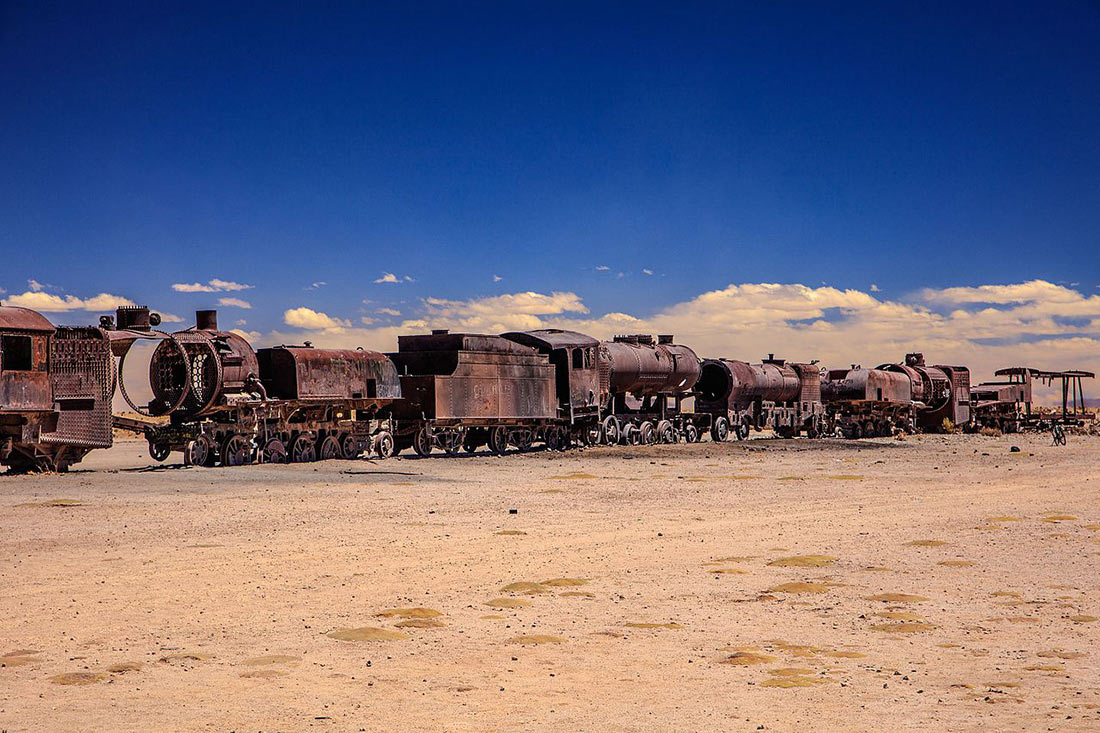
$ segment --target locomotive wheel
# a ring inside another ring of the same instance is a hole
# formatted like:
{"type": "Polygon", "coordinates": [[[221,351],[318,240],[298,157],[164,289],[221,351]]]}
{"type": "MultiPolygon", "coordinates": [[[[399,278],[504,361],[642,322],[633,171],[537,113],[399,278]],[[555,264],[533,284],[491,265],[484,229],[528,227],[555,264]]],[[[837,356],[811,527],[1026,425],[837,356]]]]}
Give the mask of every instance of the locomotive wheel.
{"type": "Polygon", "coordinates": [[[506,428],[502,427],[495,427],[490,430],[488,444],[490,450],[499,455],[504,454],[507,448],[508,440],[508,432],[506,428]]]}
{"type": "Polygon", "coordinates": [[[263,463],[282,464],[287,463],[288,458],[286,445],[279,438],[271,438],[265,443],[262,453],[263,463]]]}
{"type": "Polygon", "coordinates": [[[232,434],[224,440],[221,450],[222,466],[238,466],[252,463],[252,447],[250,441],[240,435],[232,434]]]}
{"type": "Polygon", "coordinates": [[[617,418],[613,415],[606,416],[601,424],[601,437],[603,442],[608,445],[615,445],[619,443],[621,435],[621,427],[617,418]]]}
{"type": "Polygon", "coordinates": [[[657,440],[657,432],[653,423],[649,421],[645,421],[640,427],[639,434],[639,441],[641,445],[653,445],[657,440]]]}
{"type": "Polygon", "coordinates": [[[353,459],[358,457],[362,452],[362,445],[358,438],[350,434],[345,434],[340,440],[340,444],[342,456],[346,459],[353,459]]]}
{"type": "Polygon", "coordinates": [[[692,423],[687,423],[684,428],[683,434],[686,443],[693,443],[698,442],[700,436],[698,428],[692,423]]]}
{"type": "Polygon", "coordinates": [[[633,423],[626,423],[621,426],[620,433],[620,442],[624,445],[633,445],[637,444],[639,430],[633,423]]]}
{"type": "Polygon", "coordinates": [[[343,454],[339,441],[333,436],[327,436],[322,442],[320,446],[319,455],[319,460],[330,460],[342,458],[343,454]]]}
{"type": "Polygon", "coordinates": [[[547,449],[551,451],[558,451],[562,450],[563,434],[558,428],[547,428],[545,436],[545,444],[547,449]]]}
{"type": "Polygon", "coordinates": [[[317,456],[315,440],[310,436],[306,434],[300,434],[292,442],[290,453],[290,458],[293,463],[305,463],[315,461],[317,456]]]}
{"type": "Polygon", "coordinates": [[[508,438],[510,443],[516,447],[520,452],[530,451],[534,438],[532,431],[525,429],[517,429],[510,432],[508,438]]]}
{"type": "Polygon", "coordinates": [[[449,455],[454,455],[458,453],[464,442],[464,435],[462,429],[446,430],[437,436],[437,441],[444,451],[449,455]]]}
{"type": "Polygon", "coordinates": [[[877,430],[874,422],[870,421],[866,421],[863,426],[863,436],[869,438],[877,436],[877,430]]]}
{"type": "MultiPolygon", "coordinates": [[[[726,417],[717,417],[711,427],[711,437],[714,442],[723,442],[727,440],[729,436],[729,425],[726,417]]],[[[740,426],[738,429],[738,435],[740,435],[740,426]]]]}
{"type": "Polygon", "coordinates": [[[676,442],[675,430],[671,422],[667,420],[661,420],[656,427],[656,436],[658,441],[662,443],[668,444],[676,442]]]}
{"type": "Polygon", "coordinates": [[[149,449],[150,457],[159,462],[165,461],[169,456],[171,452],[170,446],[159,443],[149,443],[149,449]]]}
{"type": "Polygon", "coordinates": [[[413,443],[412,447],[417,454],[422,457],[427,457],[431,452],[433,445],[433,439],[427,426],[418,429],[413,438],[413,443]]]}
{"type": "Polygon", "coordinates": [[[463,441],[462,447],[467,453],[472,454],[476,452],[484,442],[484,433],[479,429],[475,428],[466,431],[463,441]]]}
{"type": "Polygon", "coordinates": [[[184,450],[184,457],[185,465],[204,466],[209,466],[214,457],[213,443],[209,437],[203,433],[187,443],[184,450]]]}
{"type": "Polygon", "coordinates": [[[388,431],[382,430],[374,436],[374,452],[382,459],[393,457],[397,453],[395,440],[392,434],[388,431]]]}
{"type": "Polygon", "coordinates": [[[863,437],[863,431],[861,425],[858,423],[852,423],[849,428],[849,437],[852,439],[859,439],[863,437]]]}

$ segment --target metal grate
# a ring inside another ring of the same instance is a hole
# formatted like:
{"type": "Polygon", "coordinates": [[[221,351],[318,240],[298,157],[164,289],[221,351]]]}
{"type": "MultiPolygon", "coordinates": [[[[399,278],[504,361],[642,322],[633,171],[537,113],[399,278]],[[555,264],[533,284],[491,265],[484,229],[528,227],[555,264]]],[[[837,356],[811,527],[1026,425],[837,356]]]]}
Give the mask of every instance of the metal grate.
{"type": "Polygon", "coordinates": [[[74,445],[84,447],[108,447],[112,445],[111,404],[114,390],[115,368],[109,341],[102,330],[94,328],[71,328],[61,327],[51,336],[49,348],[49,370],[55,408],[59,411],[57,430],[42,436],[42,443],[74,445]]]}

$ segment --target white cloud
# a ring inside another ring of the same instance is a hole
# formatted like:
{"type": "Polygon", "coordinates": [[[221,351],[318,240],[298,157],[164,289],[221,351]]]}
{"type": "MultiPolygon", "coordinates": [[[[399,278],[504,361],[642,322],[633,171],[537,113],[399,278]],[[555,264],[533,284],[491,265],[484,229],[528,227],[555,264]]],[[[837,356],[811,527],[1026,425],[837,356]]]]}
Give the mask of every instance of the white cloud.
{"type": "Polygon", "coordinates": [[[179,316],[171,313],[161,312],[158,311],[159,314],[163,323],[179,323],[184,320],[179,316]]]}
{"type": "Polygon", "coordinates": [[[396,317],[401,315],[400,311],[396,309],[387,307],[377,308],[377,313],[382,315],[386,315],[396,317]]]}
{"type": "Polygon", "coordinates": [[[317,281],[312,283],[304,289],[307,290],[316,290],[321,288],[327,285],[327,282],[323,281],[317,281]]]}
{"type": "Polygon", "coordinates": [[[880,289],[878,285],[877,287],[877,284],[872,283],[870,287],[870,291],[873,292],[880,292],[880,289]]]}
{"type": "Polygon", "coordinates": [[[597,265],[595,268],[596,271],[608,271],[612,268],[606,265],[597,265]]]}
{"type": "Polygon", "coordinates": [[[654,274],[653,270],[647,268],[643,268],[642,271],[644,275],[651,276],[654,274]]]}
{"type": "Polygon", "coordinates": [[[222,297],[217,302],[219,306],[233,307],[245,309],[251,309],[252,307],[250,303],[242,299],[230,297],[222,297]]]}
{"type": "Polygon", "coordinates": [[[262,334],[257,331],[248,331],[237,328],[235,328],[230,331],[240,336],[254,345],[262,339],[262,334]]]}
{"type": "Polygon", "coordinates": [[[106,293],[102,293],[86,299],[70,295],[61,296],[41,291],[29,290],[21,294],[14,294],[4,299],[7,305],[24,307],[43,312],[93,311],[93,312],[110,311],[120,306],[132,306],[137,304],[133,301],[124,297],[106,293]]]}
{"type": "Polygon", "coordinates": [[[325,313],[313,310],[307,307],[299,307],[284,311],[284,324],[294,327],[311,330],[319,330],[329,332],[339,332],[351,325],[348,320],[332,317],[325,313]]]}
{"type": "Polygon", "coordinates": [[[174,283],[171,288],[177,292],[192,293],[200,293],[223,292],[240,291],[250,289],[254,287],[253,285],[245,284],[213,278],[206,283],[174,283]]]}
{"type": "Polygon", "coordinates": [[[247,325],[247,320],[242,318],[235,321],[235,325],[238,326],[242,326],[247,325]]]}
{"type": "Polygon", "coordinates": [[[28,287],[30,291],[35,292],[40,292],[44,290],[46,286],[34,279],[28,279],[28,287]]]}
{"type": "Polygon", "coordinates": [[[399,276],[393,273],[388,272],[384,272],[380,277],[374,280],[374,283],[379,284],[399,284],[403,282],[416,282],[413,278],[407,275],[403,276],[399,276]]]}
{"type": "Polygon", "coordinates": [[[495,283],[501,282],[504,279],[500,276],[495,274],[492,277],[492,281],[495,283]]]}

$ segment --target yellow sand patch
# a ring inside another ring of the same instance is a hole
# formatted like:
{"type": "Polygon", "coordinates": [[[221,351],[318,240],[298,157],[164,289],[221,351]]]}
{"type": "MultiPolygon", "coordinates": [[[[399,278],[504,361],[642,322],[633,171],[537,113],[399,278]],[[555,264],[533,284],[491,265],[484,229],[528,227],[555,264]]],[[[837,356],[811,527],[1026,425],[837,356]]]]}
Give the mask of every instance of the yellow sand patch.
{"type": "Polygon", "coordinates": [[[816,593],[823,593],[829,591],[830,585],[825,583],[811,582],[791,582],[784,583],[768,589],[769,593],[788,593],[793,594],[816,593]]]}
{"type": "Polygon", "coordinates": [[[993,597],[1005,597],[1020,598],[1021,596],[1019,593],[1011,591],[996,591],[989,594],[993,597]]]}
{"type": "Polygon", "coordinates": [[[1100,524],[1087,524],[1082,527],[1087,530],[1096,531],[1100,530],[1100,524]]]}
{"type": "Polygon", "coordinates": [[[122,674],[139,671],[143,668],[143,664],[139,662],[121,662],[108,667],[107,671],[113,674],[122,674]]]}
{"type": "Polygon", "coordinates": [[[522,593],[530,595],[550,593],[550,589],[546,587],[544,583],[530,582],[516,582],[507,585],[501,588],[502,592],[513,593],[522,593]]]}
{"type": "Polygon", "coordinates": [[[779,481],[804,481],[806,477],[796,476],[782,476],[777,479],[779,481]]]}
{"type": "Polygon", "coordinates": [[[25,507],[29,508],[36,507],[74,507],[83,506],[83,503],[74,499],[52,499],[35,502],[29,502],[18,504],[15,507],[25,507]]]}
{"type": "Polygon", "coordinates": [[[507,641],[513,644],[531,645],[563,643],[567,641],[565,638],[552,635],[537,634],[533,635],[522,635],[513,637],[507,641]]]}
{"type": "Polygon", "coordinates": [[[262,666],[282,664],[295,664],[301,661],[300,657],[287,655],[277,655],[267,655],[250,658],[242,660],[241,664],[248,666],[262,666]]]}
{"type": "Polygon", "coordinates": [[[772,677],[760,683],[762,687],[793,688],[810,687],[825,682],[825,680],[802,676],[791,676],[789,677],[772,677]]]}
{"type": "Polygon", "coordinates": [[[945,541],[932,539],[922,539],[918,540],[913,540],[906,543],[907,546],[918,547],[939,547],[948,545],[949,543],[945,541]]]}
{"type": "Polygon", "coordinates": [[[578,586],[585,585],[589,582],[587,579],[575,578],[556,578],[545,581],[542,581],[540,585],[544,586],[559,587],[578,586]]]}
{"type": "Polygon", "coordinates": [[[443,627],[446,625],[437,619],[415,618],[401,621],[394,625],[398,628],[436,628],[443,627]]]}
{"type": "Polygon", "coordinates": [[[994,517],[989,517],[986,521],[993,523],[1013,522],[1020,521],[1019,517],[1009,516],[998,516],[994,517]]]}
{"type": "Polygon", "coordinates": [[[834,565],[839,558],[833,556],[812,554],[810,555],[800,555],[784,557],[776,559],[768,563],[769,566],[784,567],[824,567],[834,565]]]}
{"type": "Polygon", "coordinates": [[[924,602],[930,600],[926,597],[912,594],[900,593],[882,593],[870,596],[865,598],[865,600],[886,602],[907,603],[911,603],[924,602]]]}
{"type": "Polygon", "coordinates": [[[1022,616],[1016,617],[1005,617],[1005,620],[1011,623],[1024,624],[1038,623],[1042,620],[1036,617],[1022,616]]]}
{"type": "Polygon", "coordinates": [[[578,480],[599,479],[599,476],[590,473],[578,472],[573,472],[568,474],[549,476],[548,478],[552,480],[578,480]]]}
{"type": "Polygon", "coordinates": [[[374,627],[360,627],[358,628],[341,629],[330,632],[326,636],[336,640],[348,642],[381,641],[402,640],[409,638],[405,633],[374,627]]]}
{"type": "Polygon", "coordinates": [[[886,612],[878,612],[874,614],[876,616],[893,620],[906,621],[919,621],[923,620],[921,616],[910,612],[892,611],[888,611],[886,612]]]}
{"type": "Polygon", "coordinates": [[[815,671],[809,668],[787,667],[781,668],[773,668],[767,671],[768,673],[774,676],[784,676],[786,677],[812,675],[815,671]]]}
{"type": "Polygon", "coordinates": [[[1037,657],[1044,658],[1075,659],[1086,657],[1085,653],[1060,650],[1045,650],[1037,653],[1037,657]]]}
{"type": "Polygon", "coordinates": [[[1024,667],[1024,671],[1063,671],[1064,667],[1060,665],[1032,665],[1024,667]]]}
{"type": "Polygon", "coordinates": [[[675,622],[628,622],[623,625],[630,628],[647,629],[679,629],[684,627],[680,624],[675,622]]]}
{"type": "Polygon", "coordinates": [[[708,571],[716,574],[746,574],[749,572],[745,570],[737,568],[713,568],[708,571]]]}
{"type": "Polygon", "coordinates": [[[1048,523],[1055,523],[1063,521],[1074,521],[1078,518],[1074,515],[1064,514],[1052,514],[1044,517],[1041,521],[1048,523]]]}
{"type": "Polygon", "coordinates": [[[522,536],[527,535],[527,532],[518,530],[500,530],[494,533],[500,536],[522,536]]]}
{"type": "Polygon", "coordinates": [[[250,670],[239,673],[239,677],[244,678],[271,679],[286,676],[288,672],[281,670],[272,670],[250,670]]]}
{"type": "Polygon", "coordinates": [[[531,602],[524,599],[502,597],[488,600],[484,604],[492,608],[503,609],[527,607],[531,605],[531,602]]]}
{"type": "Polygon", "coordinates": [[[481,619],[496,620],[506,620],[509,618],[503,615],[497,614],[488,614],[480,616],[481,619]]]}
{"type": "Polygon", "coordinates": [[[771,655],[747,651],[741,651],[733,654],[720,661],[720,663],[738,666],[746,666],[769,663],[775,661],[776,657],[771,655]]]}
{"type": "Polygon", "coordinates": [[[947,567],[967,567],[975,565],[974,561],[964,560],[945,560],[936,564],[947,567]]]}
{"type": "Polygon", "coordinates": [[[825,656],[840,658],[850,658],[852,659],[865,658],[866,654],[854,651],[838,650],[827,650],[821,653],[825,656]]]}
{"type": "Polygon", "coordinates": [[[105,679],[109,676],[103,673],[87,672],[73,672],[55,675],[49,678],[52,683],[60,685],[86,685],[93,684],[105,679]]]}
{"type": "Polygon", "coordinates": [[[396,617],[406,619],[424,619],[437,618],[443,614],[439,611],[434,609],[422,607],[413,607],[409,608],[400,608],[388,609],[375,614],[377,617],[390,618],[396,617]]]}
{"type": "Polygon", "coordinates": [[[594,593],[586,591],[567,591],[559,594],[559,597],[576,597],[591,598],[596,597],[594,593]]]}
{"type": "Polygon", "coordinates": [[[1079,615],[1068,616],[1069,620],[1073,621],[1077,623],[1091,623],[1097,621],[1097,617],[1089,615],[1081,614],[1079,615]]]}
{"type": "Polygon", "coordinates": [[[730,563],[740,563],[747,562],[755,558],[755,556],[731,556],[705,562],[702,565],[707,566],[720,565],[730,563]]]}
{"type": "Polygon", "coordinates": [[[891,624],[874,624],[869,627],[875,631],[905,633],[912,633],[928,631],[935,629],[935,625],[921,622],[902,622],[891,624]]]}

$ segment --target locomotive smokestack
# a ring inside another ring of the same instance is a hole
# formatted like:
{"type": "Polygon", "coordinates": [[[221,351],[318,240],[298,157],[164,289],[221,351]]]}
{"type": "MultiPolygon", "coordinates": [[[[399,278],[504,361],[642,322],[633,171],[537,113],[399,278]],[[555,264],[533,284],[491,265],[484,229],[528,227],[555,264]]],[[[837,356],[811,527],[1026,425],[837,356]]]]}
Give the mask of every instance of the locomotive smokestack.
{"type": "Polygon", "coordinates": [[[670,334],[659,334],[658,337],[658,344],[672,344],[674,341],[674,335],[670,334]]]}
{"type": "Polygon", "coordinates": [[[447,335],[450,331],[447,329],[434,329],[431,331],[432,335],[447,335]]]}
{"type": "Polygon", "coordinates": [[[196,310],[196,329],[203,330],[218,331],[217,310],[196,310]]]}

